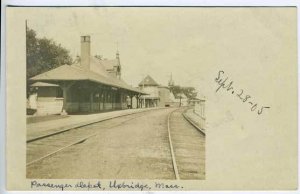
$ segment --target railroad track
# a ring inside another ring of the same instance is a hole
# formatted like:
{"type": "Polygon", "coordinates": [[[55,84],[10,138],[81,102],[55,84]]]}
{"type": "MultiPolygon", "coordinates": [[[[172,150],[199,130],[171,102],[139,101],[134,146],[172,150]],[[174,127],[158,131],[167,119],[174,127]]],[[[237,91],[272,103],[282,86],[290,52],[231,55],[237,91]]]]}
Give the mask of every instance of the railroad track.
{"type": "Polygon", "coordinates": [[[120,117],[114,118],[116,119],[106,120],[102,121],[88,125],[86,125],[69,130],[63,131],[64,132],[50,134],[42,138],[38,138],[32,141],[27,142],[27,149],[26,166],[29,166],[53,155],[72,146],[82,143],[88,139],[97,135],[103,131],[100,129],[107,129],[119,126],[134,119],[144,116],[148,111],[144,112],[141,112],[140,115],[132,114],[120,117]]]}
{"type": "MultiPolygon", "coordinates": [[[[176,179],[204,179],[205,175],[205,167],[204,162],[205,152],[205,136],[201,133],[184,118],[182,114],[185,110],[182,108],[178,109],[175,109],[168,113],[167,123],[168,133],[168,139],[172,158],[169,171],[173,168],[176,179]]],[[[146,115],[149,111],[143,112],[138,115],[129,115],[88,125],[60,133],[51,135],[44,138],[33,141],[27,143],[27,161],[26,166],[34,165],[35,164],[51,157],[66,149],[76,145],[82,143],[88,139],[100,134],[105,130],[116,127],[146,115]]],[[[169,158],[167,154],[165,158],[169,158]]],[[[168,172],[172,175],[172,171],[168,172]]],[[[169,146],[166,141],[166,146],[169,146]]],[[[42,163],[36,165],[42,165],[42,163]]]]}
{"type": "Polygon", "coordinates": [[[170,148],[173,166],[174,173],[177,180],[184,179],[205,179],[205,134],[200,132],[198,128],[190,123],[183,115],[185,109],[181,108],[173,111],[169,113],[168,118],[168,131],[170,148]]]}

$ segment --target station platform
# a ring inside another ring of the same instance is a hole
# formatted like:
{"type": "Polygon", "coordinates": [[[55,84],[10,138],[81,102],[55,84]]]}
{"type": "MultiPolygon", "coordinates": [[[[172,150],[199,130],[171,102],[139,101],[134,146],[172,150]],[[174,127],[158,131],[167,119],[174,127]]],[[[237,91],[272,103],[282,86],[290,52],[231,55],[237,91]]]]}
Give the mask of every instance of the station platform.
{"type": "Polygon", "coordinates": [[[33,141],[55,133],[61,133],[61,132],[87,125],[106,120],[112,119],[114,118],[128,115],[147,111],[164,108],[165,107],[157,107],[153,108],[149,108],[131,109],[121,110],[108,112],[91,114],[83,115],[75,115],[61,116],[57,115],[56,117],[51,117],[51,119],[46,119],[42,117],[34,119],[30,118],[30,122],[27,123],[27,142],[33,141]]]}
{"type": "Polygon", "coordinates": [[[201,129],[202,132],[205,133],[205,118],[202,117],[196,113],[195,113],[193,109],[188,109],[184,112],[184,116],[185,116],[195,125],[200,129],[201,129]]]}

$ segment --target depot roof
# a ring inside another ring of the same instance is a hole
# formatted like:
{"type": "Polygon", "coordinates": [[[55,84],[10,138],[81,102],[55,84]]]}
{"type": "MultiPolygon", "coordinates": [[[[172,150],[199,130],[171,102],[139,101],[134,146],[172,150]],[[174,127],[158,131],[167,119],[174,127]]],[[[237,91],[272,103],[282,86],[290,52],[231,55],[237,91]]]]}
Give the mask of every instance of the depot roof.
{"type": "Polygon", "coordinates": [[[75,65],[63,65],[56,68],[46,72],[42,73],[31,78],[30,79],[30,80],[37,81],[53,81],[72,81],[87,80],[98,83],[128,90],[137,93],[143,94],[147,94],[140,90],[129,85],[122,80],[108,76],[101,75],[95,72],[88,69],[85,69],[79,66],[75,65]]]}

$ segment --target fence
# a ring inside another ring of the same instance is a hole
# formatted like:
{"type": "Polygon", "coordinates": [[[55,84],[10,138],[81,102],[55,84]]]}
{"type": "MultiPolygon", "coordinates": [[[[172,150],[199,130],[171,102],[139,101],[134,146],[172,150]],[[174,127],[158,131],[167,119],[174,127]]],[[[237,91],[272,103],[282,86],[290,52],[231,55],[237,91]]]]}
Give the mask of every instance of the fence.
{"type": "Polygon", "coordinates": [[[197,103],[195,105],[193,109],[193,112],[197,115],[199,116],[200,120],[199,122],[200,126],[201,129],[205,129],[205,119],[206,121],[205,116],[205,99],[199,99],[201,100],[197,103]]]}

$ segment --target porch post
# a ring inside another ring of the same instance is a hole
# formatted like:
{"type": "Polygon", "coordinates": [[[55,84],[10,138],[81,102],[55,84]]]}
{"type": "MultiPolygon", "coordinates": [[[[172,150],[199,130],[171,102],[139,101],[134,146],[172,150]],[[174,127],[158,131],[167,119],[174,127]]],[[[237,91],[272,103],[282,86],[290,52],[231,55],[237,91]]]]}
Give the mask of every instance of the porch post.
{"type": "Polygon", "coordinates": [[[64,82],[60,84],[59,84],[63,91],[63,105],[61,113],[61,115],[66,115],[68,114],[66,110],[67,108],[67,104],[68,92],[70,88],[75,82],[71,82],[67,83],[68,82],[64,82]]]}
{"type": "Polygon", "coordinates": [[[66,87],[62,87],[63,93],[63,105],[61,115],[67,115],[68,113],[66,112],[67,104],[66,106],[67,102],[67,96],[68,88],[66,87]]]}
{"type": "Polygon", "coordinates": [[[106,108],[106,97],[107,99],[106,94],[106,89],[104,89],[103,92],[103,110],[107,109],[106,108]]]}
{"type": "Polygon", "coordinates": [[[93,112],[93,91],[91,91],[90,94],[90,112],[93,112]]]}
{"type": "Polygon", "coordinates": [[[132,107],[133,102],[132,104],[132,99],[133,97],[131,93],[130,96],[131,104],[130,102],[131,106],[130,108],[132,109],[133,105],[132,107]]]}

